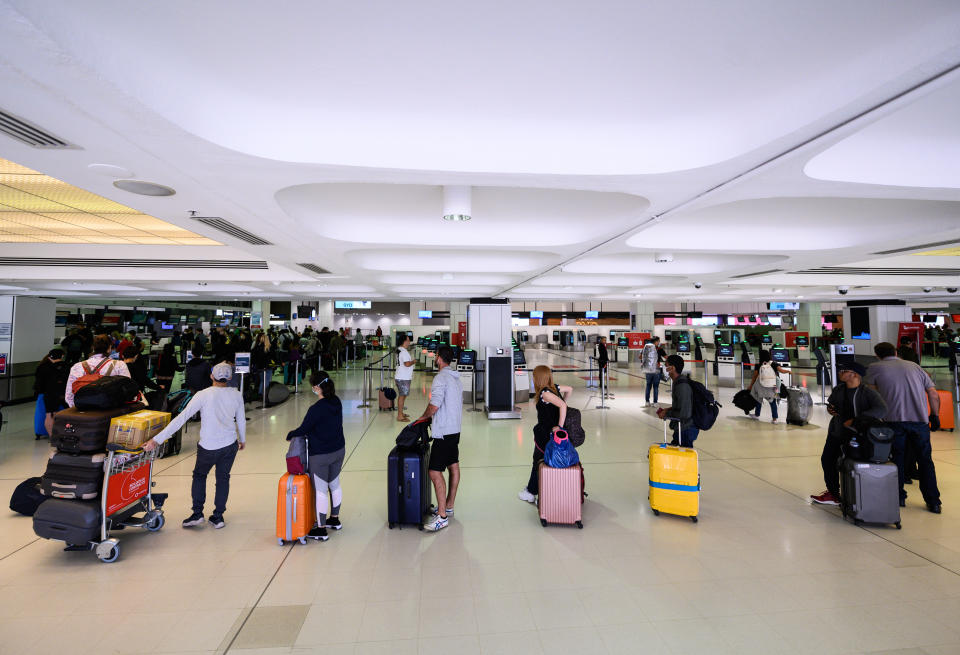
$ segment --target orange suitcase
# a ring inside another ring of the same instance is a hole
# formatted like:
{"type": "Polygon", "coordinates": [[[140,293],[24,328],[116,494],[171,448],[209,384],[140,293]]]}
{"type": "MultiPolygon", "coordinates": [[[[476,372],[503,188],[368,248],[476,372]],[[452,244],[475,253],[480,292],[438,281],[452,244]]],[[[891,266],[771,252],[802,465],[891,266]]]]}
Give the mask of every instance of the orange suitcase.
{"type": "MultiPolygon", "coordinates": [[[[939,417],[941,425],[941,430],[947,430],[954,431],[955,426],[954,403],[953,397],[951,392],[938,389],[936,391],[940,399],[939,417]]],[[[929,411],[929,400],[928,402],[928,413],[929,411]]]]}
{"type": "Polygon", "coordinates": [[[546,527],[550,523],[575,524],[578,528],[583,529],[582,516],[583,490],[583,470],[580,464],[565,468],[552,468],[541,462],[539,466],[539,491],[538,502],[541,524],[546,527]]]}
{"type": "Polygon", "coordinates": [[[298,539],[301,544],[306,544],[306,534],[315,526],[315,500],[313,486],[309,475],[296,475],[287,473],[280,478],[278,491],[277,512],[277,537],[279,545],[283,545],[287,541],[298,539]]]}

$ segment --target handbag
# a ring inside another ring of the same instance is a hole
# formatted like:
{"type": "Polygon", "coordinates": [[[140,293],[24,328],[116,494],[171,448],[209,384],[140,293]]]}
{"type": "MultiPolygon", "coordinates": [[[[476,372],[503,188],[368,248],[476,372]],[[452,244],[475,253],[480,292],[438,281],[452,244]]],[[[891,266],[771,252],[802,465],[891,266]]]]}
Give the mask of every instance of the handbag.
{"type": "Polygon", "coordinates": [[[566,468],[578,464],[580,460],[577,452],[564,430],[560,429],[555,432],[550,440],[548,441],[544,450],[544,463],[553,468],[566,468]]]}

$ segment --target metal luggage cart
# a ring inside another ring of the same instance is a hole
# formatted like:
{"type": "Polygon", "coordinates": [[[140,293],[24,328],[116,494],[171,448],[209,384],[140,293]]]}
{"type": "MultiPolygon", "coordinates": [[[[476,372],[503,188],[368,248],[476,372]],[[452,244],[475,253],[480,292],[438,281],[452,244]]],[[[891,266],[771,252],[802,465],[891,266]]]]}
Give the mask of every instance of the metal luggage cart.
{"type": "Polygon", "coordinates": [[[143,528],[150,532],[160,531],[165,522],[162,507],[169,494],[163,493],[151,494],[153,467],[158,451],[128,450],[117,444],[108,444],[101,501],[100,541],[89,541],[89,548],[95,551],[97,556],[102,562],[109,563],[116,561],[120,552],[118,539],[109,536],[110,531],[128,528],[143,528]]]}

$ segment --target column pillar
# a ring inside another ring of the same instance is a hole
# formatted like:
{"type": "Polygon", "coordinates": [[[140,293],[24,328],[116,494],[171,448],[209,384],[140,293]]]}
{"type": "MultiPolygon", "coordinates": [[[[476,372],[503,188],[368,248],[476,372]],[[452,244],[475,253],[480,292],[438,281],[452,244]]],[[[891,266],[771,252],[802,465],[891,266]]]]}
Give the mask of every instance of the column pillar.
{"type": "Polygon", "coordinates": [[[468,302],[449,302],[448,306],[450,318],[449,325],[451,336],[451,343],[465,347],[466,343],[460,343],[458,338],[459,324],[467,322],[467,314],[468,302]]]}
{"type": "Polygon", "coordinates": [[[419,311],[423,309],[424,303],[420,302],[409,302],[409,318],[411,326],[416,326],[423,325],[422,321],[419,317],[419,311]]]}
{"type": "Polygon", "coordinates": [[[818,303],[800,303],[796,316],[796,330],[809,333],[810,338],[822,336],[821,305],[818,303]]]}
{"type": "Polygon", "coordinates": [[[636,302],[631,305],[631,313],[636,331],[643,332],[652,332],[654,325],[654,307],[653,303],[647,302],[636,302]]]}
{"type": "Polygon", "coordinates": [[[270,301],[258,300],[253,300],[251,304],[251,329],[268,329],[269,325],[270,309],[270,301]],[[256,314],[260,314],[261,320],[261,324],[260,328],[255,326],[256,314]]]}
{"type": "Polygon", "coordinates": [[[334,302],[331,300],[319,300],[318,304],[316,325],[318,330],[321,330],[324,326],[333,329],[334,325],[334,302]]]}

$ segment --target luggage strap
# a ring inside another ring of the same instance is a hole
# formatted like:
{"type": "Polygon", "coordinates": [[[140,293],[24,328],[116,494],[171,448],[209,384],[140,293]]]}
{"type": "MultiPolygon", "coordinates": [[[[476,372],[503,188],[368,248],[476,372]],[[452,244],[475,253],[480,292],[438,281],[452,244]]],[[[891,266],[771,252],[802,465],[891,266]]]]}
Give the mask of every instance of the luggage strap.
{"type": "Polygon", "coordinates": [[[649,480],[649,486],[652,488],[667,490],[695,492],[700,490],[700,483],[698,478],[698,483],[695,485],[683,485],[666,483],[656,482],[649,480]]]}

